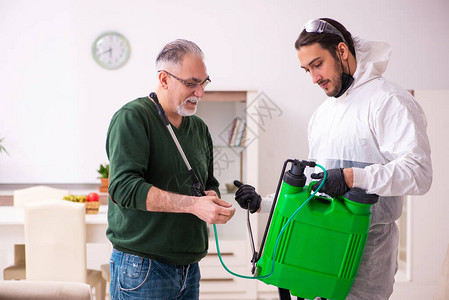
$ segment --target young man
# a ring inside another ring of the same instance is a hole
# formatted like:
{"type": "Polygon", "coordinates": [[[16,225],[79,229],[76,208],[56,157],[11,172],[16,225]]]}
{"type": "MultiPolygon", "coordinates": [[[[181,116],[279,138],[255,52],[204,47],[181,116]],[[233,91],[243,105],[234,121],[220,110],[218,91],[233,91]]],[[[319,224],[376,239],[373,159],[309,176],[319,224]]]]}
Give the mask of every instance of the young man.
{"type": "MultiPolygon", "coordinates": [[[[390,47],[386,43],[365,41],[359,38],[353,38],[343,25],[332,19],[323,18],[309,21],[300,34],[295,44],[301,67],[310,75],[314,83],[319,85],[329,97],[315,112],[310,120],[308,132],[309,146],[309,159],[313,160],[328,169],[328,178],[321,191],[333,197],[341,195],[353,187],[364,189],[367,193],[380,195],[378,203],[372,206],[372,220],[369,234],[359,270],[347,300],[387,300],[393,291],[394,277],[397,270],[398,230],[395,221],[400,217],[405,195],[418,195],[426,193],[430,189],[432,178],[432,168],[430,156],[430,147],[426,131],[426,121],[423,111],[415,100],[408,92],[382,77],[387,66],[390,55],[390,47]]],[[[243,208],[250,200],[252,212],[260,209],[261,198],[249,185],[244,185],[236,192],[236,199],[243,208]]],[[[315,179],[322,179],[323,173],[310,176],[315,179]]]]}
{"type": "Polygon", "coordinates": [[[218,182],[213,175],[213,156],[212,141],[206,124],[199,118],[193,115],[206,86],[210,81],[203,59],[203,53],[195,43],[184,40],[177,40],[166,45],[157,57],[158,84],[155,91],[182,148],[192,168],[205,190],[206,197],[192,196],[192,181],[187,168],[167,128],[162,121],[155,106],[155,99],[148,97],[139,98],[124,105],[113,117],[108,131],[106,148],[110,163],[110,174],[108,220],[107,236],[114,247],[111,259],[111,299],[199,299],[199,274],[198,261],[206,255],[208,246],[207,223],[225,224],[236,212],[232,205],[219,198],[218,182]]]}

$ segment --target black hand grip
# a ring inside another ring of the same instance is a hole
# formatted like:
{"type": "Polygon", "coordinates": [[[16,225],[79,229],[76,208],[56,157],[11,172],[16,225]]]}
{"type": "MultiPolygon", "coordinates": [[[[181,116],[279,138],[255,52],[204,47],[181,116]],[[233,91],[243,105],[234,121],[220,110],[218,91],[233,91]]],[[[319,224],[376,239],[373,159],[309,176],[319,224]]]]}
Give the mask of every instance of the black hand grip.
{"type": "Polygon", "coordinates": [[[165,126],[167,126],[170,124],[167,116],[164,110],[159,101],[156,93],[152,92],[149,95],[150,98],[153,99],[156,105],[156,108],[165,126]]]}

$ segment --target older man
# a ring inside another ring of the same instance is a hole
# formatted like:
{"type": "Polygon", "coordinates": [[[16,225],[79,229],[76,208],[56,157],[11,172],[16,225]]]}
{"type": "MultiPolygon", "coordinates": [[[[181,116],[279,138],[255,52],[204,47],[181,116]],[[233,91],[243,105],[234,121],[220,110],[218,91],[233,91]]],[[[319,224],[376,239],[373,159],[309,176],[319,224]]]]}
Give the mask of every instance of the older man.
{"type": "Polygon", "coordinates": [[[192,184],[189,172],[169,132],[158,114],[154,99],[147,97],[139,98],[124,105],[112,118],[108,132],[106,148],[110,163],[110,175],[108,221],[107,236],[114,247],[111,259],[111,299],[199,299],[199,274],[198,261],[206,255],[208,246],[207,223],[225,224],[233,215],[235,210],[230,204],[219,198],[218,183],[213,174],[213,156],[212,141],[206,124],[194,114],[205,87],[210,81],[200,48],[193,41],[177,40],[166,45],[157,57],[158,84],[155,91],[182,148],[205,191],[206,196],[198,197],[192,194],[192,184]]]}

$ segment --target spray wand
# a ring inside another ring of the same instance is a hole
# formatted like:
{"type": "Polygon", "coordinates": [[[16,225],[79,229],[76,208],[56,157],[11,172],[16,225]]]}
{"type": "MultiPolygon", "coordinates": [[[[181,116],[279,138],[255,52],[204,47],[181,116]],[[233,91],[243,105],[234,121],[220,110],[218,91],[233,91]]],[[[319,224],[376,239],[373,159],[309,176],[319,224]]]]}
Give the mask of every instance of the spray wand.
{"type": "Polygon", "coordinates": [[[178,140],[172,128],[165,111],[159,101],[156,93],[151,92],[148,97],[153,100],[156,105],[156,108],[160,116],[162,121],[167,128],[185,164],[187,168],[191,178],[192,182],[192,194],[199,197],[201,196],[205,196],[204,189],[201,183],[192,168],[178,140]]]}

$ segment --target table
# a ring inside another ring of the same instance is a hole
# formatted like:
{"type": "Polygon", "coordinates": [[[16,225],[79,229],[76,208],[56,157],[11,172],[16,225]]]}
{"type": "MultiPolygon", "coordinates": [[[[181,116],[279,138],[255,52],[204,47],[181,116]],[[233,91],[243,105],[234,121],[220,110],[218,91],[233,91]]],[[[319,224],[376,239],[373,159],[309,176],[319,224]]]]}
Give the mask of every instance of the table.
{"type": "MultiPolygon", "coordinates": [[[[0,279],[3,279],[3,269],[8,266],[14,264],[14,244],[25,244],[24,231],[24,213],[23,208],[18,208],[11,206],[0,206],[0,279]]],[[[88,244],[86,245],[87,251],[87,264],[88,268],[98,269],[100,265],[108,262],[111,249],[110,241],[105,236],[107,225],[107,205],[101,205],[98,214],[86,214],[86,239],[88,244]]]]}

